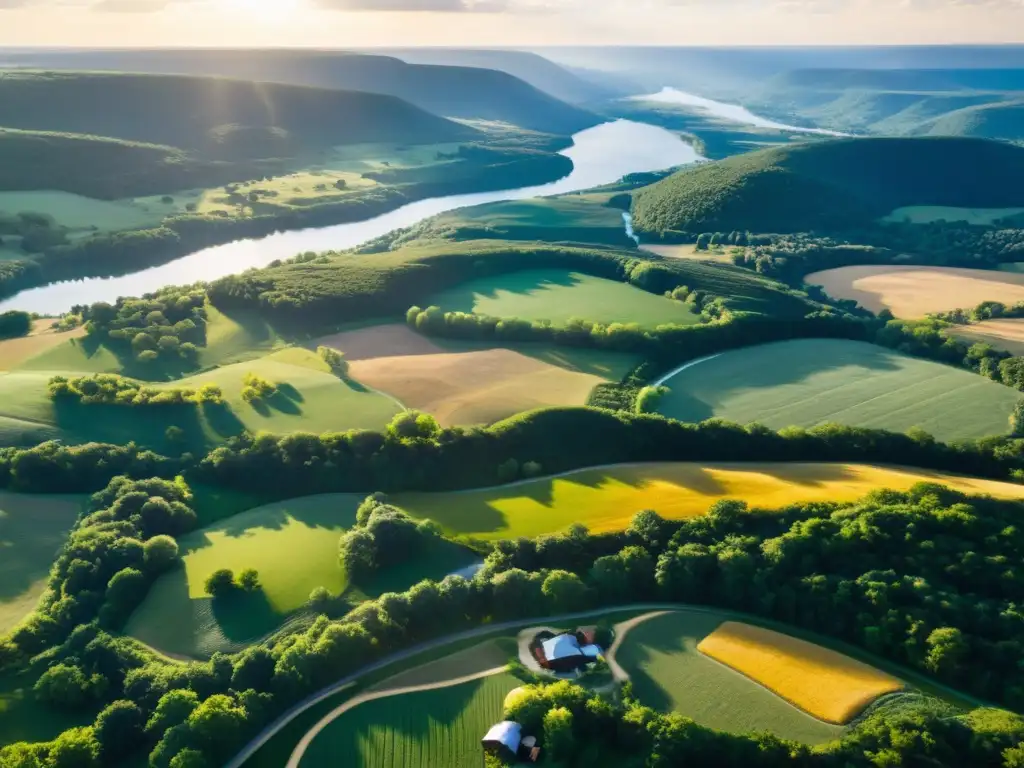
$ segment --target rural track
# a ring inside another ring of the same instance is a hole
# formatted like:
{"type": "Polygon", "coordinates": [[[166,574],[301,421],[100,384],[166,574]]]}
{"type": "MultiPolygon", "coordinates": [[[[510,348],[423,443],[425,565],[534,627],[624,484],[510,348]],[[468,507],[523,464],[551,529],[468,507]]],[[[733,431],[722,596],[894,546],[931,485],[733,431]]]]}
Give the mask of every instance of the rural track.
{"type": "Polygon", "coordinates": [[[419,685],[388,689],[356,696],[340,705],[319,720],[300,740],[291,754],[285,768],[299,768],[301,760],[309,746],[319,733],[338,717],[358,705],[379,699],[411,693],[442,689],[485,678],[505,672],[507,668],[503,666],[492,668],[461,677],[419,685]]]}
{"type": "MultiPolygon", "coordinates": [[[[683,603],[662,603],[629,604],[555,616],[543,616],[486,625],[426,642],[388,656],[336,681],[296,704],[263,729],[233,758],[222,768],[239,768],[264,745],[294,719],[313,706],[353,685],[363,676],[423,653],[454,643],[513,629],[517,629],[545,623],[558,623],[590,618],[626,611],[671,611],[684,610],[756,622],[767,627],[783,627],[782,623],[726,609],[683,603]]],[[[965,694],[928,678],[921,674],[891,662],[888,667],[899,672],[907,681],[928,689],[942,691],[956,699],[970,702],[977,707],[989,707],[993,704],[965,694]]]]}

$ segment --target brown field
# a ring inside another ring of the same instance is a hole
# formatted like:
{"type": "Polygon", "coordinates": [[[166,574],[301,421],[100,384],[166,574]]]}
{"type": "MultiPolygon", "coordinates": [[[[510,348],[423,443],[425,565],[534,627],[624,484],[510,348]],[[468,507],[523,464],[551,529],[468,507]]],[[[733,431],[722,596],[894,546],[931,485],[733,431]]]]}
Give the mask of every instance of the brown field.
{"type": "Polygon", "coordinates": [[[323,337],[311,343],[313,348],[319,345],[327,346],[341,351],[349,362],[379,358],[418,355],[432,355],[448,351],[427,337],[417,333],[403,324],[393,323],[346,331],[323,337]]]}
{"type": "Polygon", "coordinates": [[[806,276],[805,282],[821,286],[831,297],[855,300],[864,307],[874,312],[887,308],[898,318],[919,318],[931,313],[973,307],[984,301],[998,301],[1008,304],[1024,301],[1024,274],[970,269],[900,265],[851,266],[817,272],[806,276]]]}
{"type": "Polygon", "coordinates": [[[870,666],[827,648],[774,631],[738,622],[727,621],[699,643],[698,650],[754,680],[813,716],[830,723],[845,724],[863,711],[865,707],[881,695],[902,689],[904,685],[901,681],[870,666]]]}
{"type": "Polygon", "coordinates": [[[582,405],[593,388],[607,379],[595,374],[566,369],[509,349],[488,349],[461,353],[423,354],[357,360],[351,364],[351,375],[355,380],[394,397],[407,407],[431,413],[445,426],[492,423],[525,410],[555,405],[582,405]]]}
{"type": "Polygon", "coordinates": [[[82,337],[85,333],[84,328],[79,327],[70,331],[58,332],[52,330],[53,318],[44,318],[33,321],[32,330],[28,336],[0,341],[0,370],[10,370],[26,360],[50,349],[70,339],[82,337]]]}
{"type": "Polygon", "coordinates": [[[1004,350],[1016,356],[1024,355],[1024,319],[996,319],[966,326],[958,326],[947,333],[968,343],[980,342],[989,344],[993,347],[1004,350]]]}

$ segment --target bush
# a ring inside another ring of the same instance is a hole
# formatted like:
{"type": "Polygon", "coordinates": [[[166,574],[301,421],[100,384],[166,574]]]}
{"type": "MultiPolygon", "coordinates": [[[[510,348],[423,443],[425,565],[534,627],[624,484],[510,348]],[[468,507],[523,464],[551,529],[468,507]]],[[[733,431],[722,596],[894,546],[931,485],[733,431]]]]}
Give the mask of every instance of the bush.
{"type": "Polygon", "coordinates": [[[233,571],[229,569],[218,569],[208,577],[204,584],[204,592],[212,597],[221,597],[230,593],[235,587],[235,579],[233,571]]]}
{"type": "Polygon", "coordinates": [[[238,586],[243,590],[247,592],[253,592],[258,591],[261,587],[259,580],[258,572],[254,569],[245,569],[239,574],[238,581],[238,586]]]}
{"type": "Polygon", "coordinates": [[[347,377],[349,370],[349,364],[344,358],[343,354],[337,350],[326,346],[317,346],[317,353],[322,360],[330,367],[332,372],[341,378],[347,377]]]}

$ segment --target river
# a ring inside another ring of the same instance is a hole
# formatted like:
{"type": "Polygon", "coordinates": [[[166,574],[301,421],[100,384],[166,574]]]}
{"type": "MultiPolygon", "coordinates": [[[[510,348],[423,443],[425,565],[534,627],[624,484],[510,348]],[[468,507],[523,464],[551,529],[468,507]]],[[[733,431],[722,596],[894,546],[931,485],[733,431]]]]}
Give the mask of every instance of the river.
{"type": "Polygon", "coordinates": [[[634,97],[633,100],[668,104],[692,107],[705,114],[725,120],[749,126],[783,131],[832,136],[848,136],[849,134],[823,129],[795,126],[774,121],[757,115],[740,105],[728,104],[681,91],[670,87],[666,87],[658,93],[634,97]]]}
{"type": "Polygon", "coordinates": [[[94,278],[56,283],[24,291],[0,303],[0,311],[16,309],[44,314],[60,314],[74,305],[116,300],[119,296],[138,296],[165,286],[208,281],[256,267],[263,267],[278,259],[287,259],[304,252],[349,249],[397,229],[411,226],[427,218],[455,209],[492,202],[547,196],[578,191],[613,182],[630,173],[655,171],[703,160],[692,146],[676,134],[656,126],[618,119],[581,132],[573,137],[574,145],[561,153],[573,160],[574,169],[567,177],[545,185],[507,190],[433,198],[415,202],[383,215],[363,221],[311,229],[287,231],[256,239],[245,239],[203,249],[159,266],[115,278],[94,278]]]}

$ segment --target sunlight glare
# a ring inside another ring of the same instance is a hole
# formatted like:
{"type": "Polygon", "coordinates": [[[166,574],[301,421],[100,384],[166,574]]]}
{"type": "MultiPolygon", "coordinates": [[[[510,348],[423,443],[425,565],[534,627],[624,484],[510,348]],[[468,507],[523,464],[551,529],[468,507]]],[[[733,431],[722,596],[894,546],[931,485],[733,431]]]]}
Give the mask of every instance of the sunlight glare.
{"type": "Polygon", "coordinates": [[[251,15],[254,19],[263,21],[284,19],[294,12],[298,10],[303,0],[222,0],[231,10],[251,15]]]}

